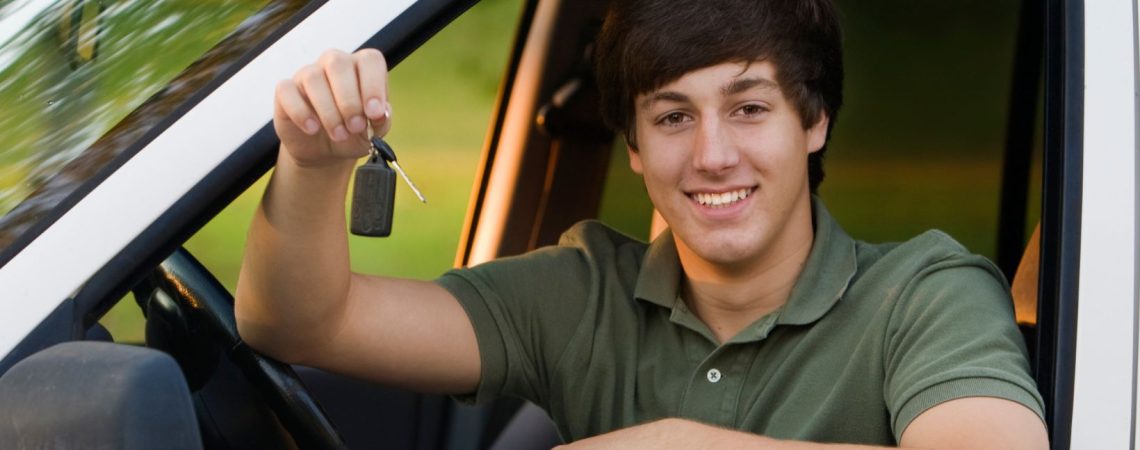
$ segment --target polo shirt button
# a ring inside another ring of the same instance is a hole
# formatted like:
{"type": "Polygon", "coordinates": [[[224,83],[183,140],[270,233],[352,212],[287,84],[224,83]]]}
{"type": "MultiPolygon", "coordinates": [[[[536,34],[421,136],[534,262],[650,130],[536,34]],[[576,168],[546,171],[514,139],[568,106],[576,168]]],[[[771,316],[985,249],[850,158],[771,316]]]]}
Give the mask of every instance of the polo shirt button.
{"type": "Polygon", "coordinates": [[[707,380],[711,383],[715,383],[719,382],[722,376],[721,372],[717,369],[713,368],[707,372],[707,380]]]}

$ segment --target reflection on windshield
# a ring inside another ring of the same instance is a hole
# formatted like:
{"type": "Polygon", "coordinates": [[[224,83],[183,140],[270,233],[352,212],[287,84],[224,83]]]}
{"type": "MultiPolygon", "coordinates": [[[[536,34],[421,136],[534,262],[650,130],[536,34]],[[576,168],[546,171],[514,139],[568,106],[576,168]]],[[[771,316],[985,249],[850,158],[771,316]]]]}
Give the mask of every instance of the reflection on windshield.
{"type": "MultiPolygon", "coordinates": [[[[0,7],[0,44],[7,44],[18,33],[26,29],[28,24],[34,21],[36,13],[49,7],[58,0],[16,0],[7,2],[0,7]]],[[[10,61],[2,55],[8,55],[9,46],[5,45],[0,51],[0,67],[7,66],[10,61]]]]}
{"type": "Polygon", "coordinates": [[[200,89],[223,73],[230,65],[308,2],[304,0],[234,0],[221,2],[194,0],[17,0],[0,6],[0,100],[3,105],[0,121],[0,252],[88,179],[200,89]]]}

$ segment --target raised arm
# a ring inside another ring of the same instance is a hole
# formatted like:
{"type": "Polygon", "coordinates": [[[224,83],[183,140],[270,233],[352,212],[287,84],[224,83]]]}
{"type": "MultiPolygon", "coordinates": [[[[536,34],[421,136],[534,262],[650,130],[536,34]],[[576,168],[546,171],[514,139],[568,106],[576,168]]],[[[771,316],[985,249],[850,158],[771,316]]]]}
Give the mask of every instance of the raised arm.
{"type": "Polygon", "coordinates": [[[480,362],[474,332],[461,306],[451,294],[434,283],[354,274],[350,270],[344,207],[347,185],[356,160],[367,154],[366,133],[369,125],[382,137],[391,129],[392,116],[387,94],[387,65],[380,51],[362,50],[353,54],[329,50],[316,63],[300,69],[293,78],[277,84],[274,109],[274,125],[281,142],[276,168],[251,225],[236,293],[236,314],[240,334],[251,346],[282,361],[308,365],[363,378],[424,391],[460,393],[473,391],[479,380],[480,362]]]}

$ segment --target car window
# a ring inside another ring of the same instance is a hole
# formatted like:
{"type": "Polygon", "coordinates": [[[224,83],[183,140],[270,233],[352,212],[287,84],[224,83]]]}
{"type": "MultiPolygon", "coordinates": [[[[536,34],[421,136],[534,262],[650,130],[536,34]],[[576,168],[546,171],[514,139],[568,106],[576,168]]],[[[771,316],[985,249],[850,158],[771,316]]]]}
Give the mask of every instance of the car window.
{"type": "Polygon", "coordinates": [[[17,0],[0,3],[0,101],[5,106],[0,116],[0,253],[4,251],[24,233],[43,226],[78,188],[118,165],[153,130],[308,2],[299,0],[240,0],[224,2],[122,0],[113,2],[93,0],[17,0]]]}
{"type": "MultiPolygon", "coordinates": [[[[356,272],[426,279],[437,277],[454,264],[472,186],[503,73],[510,55],[510,46],[523,2],[519,0],[482,0],[392,69],[390,93],[393,104],[394,130],[385,138],[397,153],[401,165],[426,196],[428,203],[421,205],[401,179],[398,184],[391,237],[384,238],[349,237],[353,268],[356,272]]],[[[224,209],[186,243],[185,247],[208,268],[231,293],[235,288],[249,225],[268,179],[267,174],[224,209]]],[[[118,341],[142,341],[142,316],[133,301],[120,301],[101,321],[118,341]]]]}

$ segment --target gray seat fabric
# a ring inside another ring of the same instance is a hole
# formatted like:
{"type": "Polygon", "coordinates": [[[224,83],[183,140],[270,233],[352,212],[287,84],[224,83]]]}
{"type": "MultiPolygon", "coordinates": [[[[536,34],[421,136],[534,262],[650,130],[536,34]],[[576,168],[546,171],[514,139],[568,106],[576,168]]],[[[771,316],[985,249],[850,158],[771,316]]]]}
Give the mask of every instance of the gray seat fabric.
{"type": "Polygon", "coordinates": [[[563,443],[554,425],[545,412],[537,406],[528,402],[522,406],[506,427],[492,446],[490,450],[510,450],[547,449],[563,443]]]}
{"type": "Polygon", "coordinates": [[[148,449],[195,450],[203,447],[189,389],[176,362],[167,355],[155,350],[106,342],[77,341],[59,344],[34,354],[16,364],[0,378],[0,440],[5,448],[50,449],[148,449]]]}

